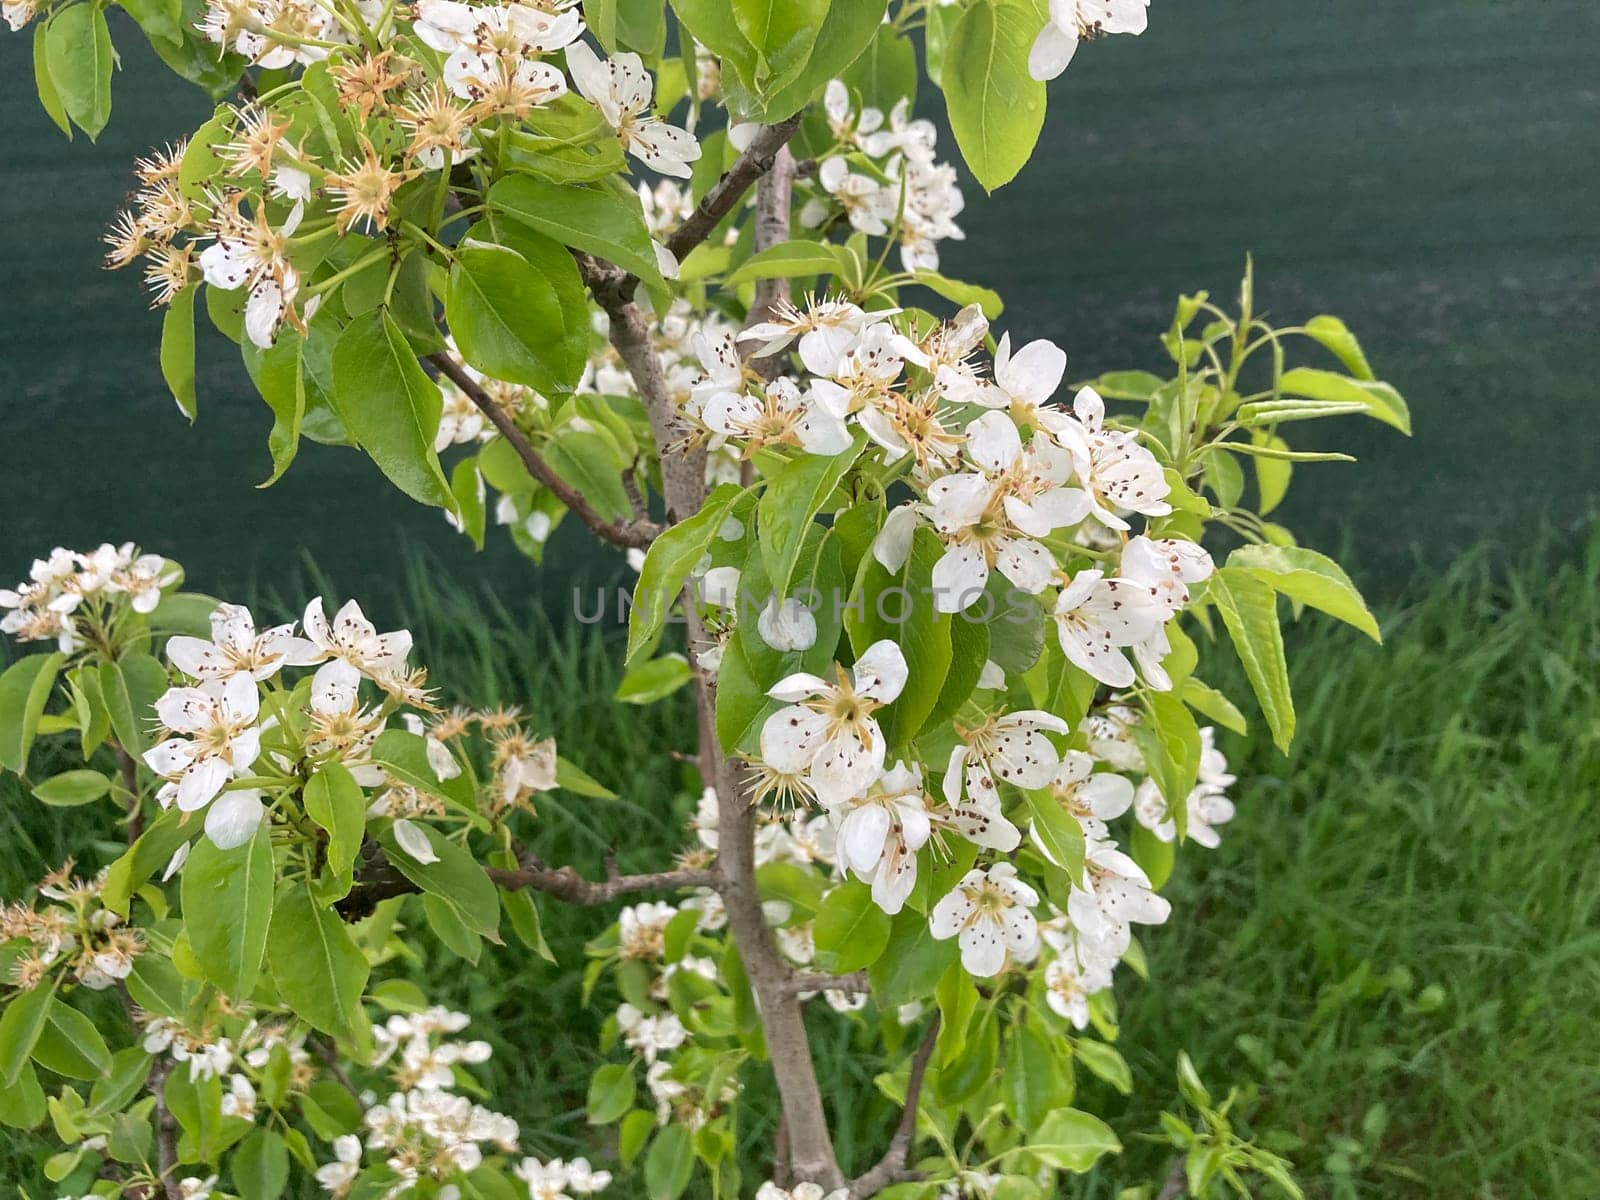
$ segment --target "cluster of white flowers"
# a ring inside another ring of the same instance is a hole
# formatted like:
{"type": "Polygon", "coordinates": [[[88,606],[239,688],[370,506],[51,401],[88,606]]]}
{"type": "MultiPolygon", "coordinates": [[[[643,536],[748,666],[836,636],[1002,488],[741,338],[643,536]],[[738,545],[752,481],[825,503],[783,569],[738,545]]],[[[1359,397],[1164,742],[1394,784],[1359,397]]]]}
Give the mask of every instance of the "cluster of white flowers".
{"type": "Polygon", "coordinates": [[[909,99],[901,98],[887,116],[877,108],[854,109],[848,87],[835,78],[824,91],[823,109],[834,139],[834,148],[820,159],[815,178],[819,193],[806,200],[799,215],[802,225],[817,229],[842,216],[852,229],[874,237],[893,237],[899,244],[902,265],[906,271],[939,270],[938,242],[965,237],[955,220],[965,207],[954,166],[935,161],[936,128],[930,120],[911,118],[909,99]]]}
{"type": "Polygon", "coordinates": [[[348,1193],[360,1173],[367,1152],[382,1161],[396,1180],[384,1194],[387,1199],[410,1192],[424,1179],[439,1184],[438,1195],[460,1195],[451,1180],[459,1173],[474,1171],[485,1159],[485,1146],[506,1155],[517,1153],[518,1123],[454,1093],[457,1064],[480,1064],[490,1058],[491,1048],[482,1041],[455,1041],[443,1036],[462,1031],[469,1023],[466,1015],[435,1007],[408,1016],[396,1014],[371,1031],[379,1053],[373,1065],[388,1065],[395,1088],[385,1101],[370,1106],[364,1116],[365,1135],[342,1135],[333,1144],[334,1160],[317,1169],[317,1181],[336,1198],[348,1193]]]}
{"type": "Polygon", "coordinates": [[[61,652],[71,654],[86,643],[107,634],[121,604],[139,614],[149,614],[158,606],[163,592],[175,586],[183,577],[176,565],[157,555],[142,554],[132,542],[116,546],[107,543],[88,553],[57,547],[47,558],[34,560],[27,580],[12,588],[0,588],[0,609],[8,610],[0,621],[0,631],[23,641],[55,640],[61,652]]]}
{"type": "MultiPolygon", "coordinates": [[[[257,347],[270,347],[284,322],[303,332],[322,297],[318,287],[305,288],[289,244],[359,227],[374,233],[388,232],[394,195],[411,179],[476,155],[479,125],[497,119],[519,120],[568,93],[566,74],[546,57],[562,52],[578,91],[613,129],[623,148],[657,171],[687,177],[701,149],[692,135],[651,115],[652,80],[637,55],[623,53],[603,62],[579,38],[585,27],[575,2],[467,4],[451,0],[421,0],[414,8],[364,0],[345,9],[303,0],[209,0],[200,27],[210,40],[265,67],[279,68],[325,61],[345,112],[356,122],[360,153],[319,162],[303,140],[290,140],[291,118],[256,102],[234,110],[231,135],[214,146],[224,166],[225,182],[197,196],[177,184],[186,147],[180,144],[135,165],[141,188],[107,234],[107,267],[123,267],[143,257],[155,304],[167,304],[199,277],[215,289],[244,292],[243,330],[257,347]],[[431,65],[404,56],[397,18],[410,18],[413,36],[444,57],[436,76],[431,65]]],[[[677,263],[657,244],[662,272],[675,276],[677,263]]]]}
{"type": "Polygon", "coordinates": [[[574,1200],[578,1197],[592,1195],[609,1186],[612,1178],[610,1172],[593,1169],[587,1159],[580,1157],[565,1161],[558,1159],[545,1162],[530,1157],[524,1159],[514,1168],[514,1172],[527,1186],[531,1200],[574,1200]]]}
{"type": "Polygon", "coordinates": [[[375,787],[386,783],[386,773],[371,761],[371,749],[391,715],[384,706],[364,706],[359,691],[365,678],[393,700],[431,709],[421,673],[407,671],[412,636],[406,630],[380,634],[352,600],[329,623],[319,596],[306,608],[301,637],[290,623],[259,631],[247,608],[222,603],[211,615],[212,639],[174,635],[167,644],[168,661],[191,682],[173,686],[154,704],[164,732],[143,760],[164,782],[156,794],[161,805],[190,813],[204,810],[206,835],[221,849],[241,845],[252,837],[266,813],[262,787],[232,783],[276,770],[290,783],[298,763],[288,746],[263,757],[263,736],[274,730],[286,738],[290,732],[274,717],[262,718],[262,688],[286,666],[317,666],[306,705],[304,741],[292,749],[314,763],[338,762],[350,769],[358,784],[375,787]]]}
{"type": "MultiPolygon", "coordinates": [[[[739,335],[763,356],[792,347],[811,379],[759,380],[744,367],[733,337],[700,339],[703,374],[686,408],[709,438],[747,455],[764,446],[796,447],[813,454],[840,453],[860,428],[886,464],[909,458],[912,498],[892,510],[872,545],[872,555],[890,572],[902,569],[919,528],[930,528],[944,546],[930,578],[937,610],[971,615],[980,601],[993,605],[992,570],[1011,585],[1013,602],[1057,588],[1053,620],[1064,657],[1103,685],[1170,690],[1168,626],[1214,569],[1209,554],[1194,542],[1133,532],[1128,518],[1167,516],[1170,485],[1158,461],[1135,434],[1108,421],[1100,395],[1083,387],[1068,410],[1051,402],[1065,374],[1064,352],[1046,340],[1016,350],[1001,336],[990,370],[972,359],[989,330],[981,311],[971,306],[915,341],[895,328],[893,311],[871,313],[848,301],[822,298],[783,311],[739,335]],[[1056,549],[1065,540],[1097,563],[1068,574],[1056,549]]],[[[1004,854],[1016,849],[1022,836],[1004,812],[1000,784],[1023,790],[1049,787],[1084,826],[1090,854],[1069,920],[1088,984],[1098,984],[1129,945],[1128,921],[1163,919],[1166,911],[1139,868],[1110,841],[1103,822],[1132,806],[1135,787],[1125,778],[1094,773],[1095,757],[1071,751],[1064,758],[1050,738],[1072,734],[1062,719],[1038,710],[1002,712],[960,734],[943,774],[941,804],[928,796],[920,764],[886,761],[886,741],[874,714],[899,696],[909,678],[901,648],[887,639],[864,649],[852,668],[838,667],[829,678],[803,673],[780,680],[767,694],[786,705],[767,718],[760,735],[757,794],[785,803],[818,801],[837,839],[839,868],[871,884],[875,901],[888,913],[899,912],[916,883],[919,851],[942,832],[1004,854]]],[[[1037,893],[1004,862],[974,867],[930,913],[934,937],[957,937],[968,971],[984,976],[1036,959],[1040,944],[1037,893]]],[[[1197,842],[1214,845],[1213,827],[1232,813],[1209,732],[1203,779],[1190,802],[1197,842]]],[[[763,609],[755,631],[772,647],[791,651],[815,644],[816,623],[794,599],[763,609]]],[[[739,586],[736,568],[706,570],[700,587],[709,603],[727,605],[739,586]]],[[[979,686],[1004,687],[1004,675],[989,663],[979,686]]],[[[1148,782],[1141,786],[1143,820],[1160,793],[1148,782]]]]}
{"type": "Polygon", "coordinates": [[[844,1200],[848,1195],[848,1189],[842,1188],[832,1192],[825,1192],[821,1185],[809,1181],[796,1184],[791,1188],[780,1187],[776,1182],[769,1181],[763,1183],[758,1189],[755,1195],[755,1200],[844,1200]]]}
{"type": "Polygon", "coordinates": [[[120,917],[101,903],[106,871],[88,880],[73,877],[71,860],[39,882],[38,895],[45,903],[15,903],[0,909],[0,940],[15,949],[8,977],[3,982],[30,991],[56,969],[63,968],[70,977],[90,990],[103,990],[128,977],[144,945],[138,932],[124,925],[120,917]]]}

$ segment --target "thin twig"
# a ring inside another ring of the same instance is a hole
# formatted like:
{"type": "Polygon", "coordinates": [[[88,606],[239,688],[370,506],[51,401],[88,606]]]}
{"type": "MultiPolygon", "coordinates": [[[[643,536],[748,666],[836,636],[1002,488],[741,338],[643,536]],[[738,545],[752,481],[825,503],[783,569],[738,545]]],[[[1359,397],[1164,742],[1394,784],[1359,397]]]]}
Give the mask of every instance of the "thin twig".
{"type": "Polygon", "coordinates": [[[941,1019],[936,1013],[913,1059],[908,1077],[905,1103],[900,1120],[883,1157],[870,1169],[850,1184],[849,1200],[864,1200],[894,1183],[913,1177],[915,1173],[908,1171],[906,1165],[915,1137],[920,1097],[928,1065],[937,1042],[941,1019]]]}
{"type": "Polygon", "coordinates": [[[1172,1166],[1160,1192],[1156,1200],[1177,1200],[1185,1194],[1187,1183],[1187,1176],[1184,1158],[1179,1157],[1172,1166]]]}
{"type": "Polygon", "coordinates": [[[800,123],[801,114],[797,113],[784,121],[761,129],[733,165],[705,195],[696,209],[668,239],[667,248],[680,262],[697,246],[704,242],[718,224],[740,201],[753,183],[769,171],[779,151],[785,147],[800,123]]]}
{"type": "MultiPolygon", "coordinates": [[[[681,869],[652,873],[621,875],[610,865],[605,879],[596,882],[586,879],[570,866],[550,868],[528,850],[518,854],[518,868],[485,868],[485,872],[495,884],[506,891],[535,890],[579,906],[603,905],[624,895],[652,891],[666,891],[695,887],[719,888],[720,876],[710,869],[681,869]]],[[[352,891],[334,907],[345,921],[359,920],[370,914],[382,900],[417,892],[419,887],[392,865],[374,842],[363,847],[362,864],[352,891]]]]}
{"type": "Polygon", "coordinates": [[[787,989],[792,994],[815,993],[830,991],[849,993],[864,993],[868,991],[868,978],[865,971],[858,971],[843,975],[835,975],[817,972],[794,972],[787,982],[787,989]]]}
{"type": "Polygon", "coordinates": [[[563,480],[540,455],[506,410],[500,405],[464,370],[444,352],[429,355],[428,360],[478,407],[513,448],[529,474],[546,487],[588,527],[605,540],[620,547],[647,547],[661,530],[649,520],[608,521],[595,511],[583,494],[563,480]]]}

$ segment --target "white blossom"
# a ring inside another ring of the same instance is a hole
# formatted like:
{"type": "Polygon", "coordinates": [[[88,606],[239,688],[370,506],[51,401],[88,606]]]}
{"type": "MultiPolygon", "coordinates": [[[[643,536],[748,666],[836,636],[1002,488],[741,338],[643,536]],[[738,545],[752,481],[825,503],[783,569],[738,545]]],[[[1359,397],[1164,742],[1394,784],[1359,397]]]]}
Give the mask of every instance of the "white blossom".
{"type": "Polygon", "coordinates": [[[951,892],[937,902],[930,915],[930,932],[937,941],[957,937],[964,969],[979,978],[997,975],[1004,965],[1009,954],[1024,960],[1036,951],[1039,931],[1031,908],[1039,902],[1037,892],[1017,878],[1015,866],[1004,861],[985,870],[976,868],[968,872],[951,892]]]}

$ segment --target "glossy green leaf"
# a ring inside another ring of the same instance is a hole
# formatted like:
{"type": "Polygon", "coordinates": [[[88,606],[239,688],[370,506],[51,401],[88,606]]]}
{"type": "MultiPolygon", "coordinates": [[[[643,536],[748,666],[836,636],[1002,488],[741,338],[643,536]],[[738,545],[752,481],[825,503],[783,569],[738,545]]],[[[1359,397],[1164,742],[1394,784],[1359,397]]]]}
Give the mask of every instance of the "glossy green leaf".
{"type": "Polygon", "coordinates": [[[1071,1108],[1063,1108],[1050,1113],[1027,1141],[1025,1149],[1052,1167],[1079,1174],[1089,1171],[1100,1158],[1107,1154],[1120,1152],[1121,1145],[1111,1128],[1096,1116],[1071,1108]]]}
{"type": "Polygon", "coordinates": [[[302,799],[306,814],[328,834],[324,862],[332,887],[322,894],[325,900],[338,900],[348,893],[352,884],[353,867],[364,836],[367,801],[364,793],[346,767],[336,762],[328,762],[319,767],[305,786],[302,799]]]}
{"type": "Polygon", "coordinates": [[[180,875],[185,926],[192,950],[207,979],[232,998],[245,1001],[254,990],[266,948],[272,913],[274,878],[270,823],[264,821],[247,844],[227,850],[218,849],[207,837],[198,838],[180,875]]]}
{"type": "Polygon", "coordinates": [[[1032,43],[1048,17],[1043,5],[1033,0],[996,0],[968,6],[951,34],[945,53],[942,77],[950,123],[964,158],[979,183],[990,192],[1013,179],[1030,157],[1044,122],[1045,86],[1029,77],[1028,58],[1032,43]]]}
{"type": "Polygon", "coordinates": [[[609,1124],[618,1120],[632,1107],[636,1092],[637,1082],[631,1064],[606,1064],[597,1069],[591,1079],[587,1099],[588,1120],[593,1124],[609,1124]]]}
{"type": "Polygon", "coordinates": [[[51,82],[65,112],[94,140],[108,122],[111,109],[111,78],[115,56],[104,11],[96,4],[76,3],[60,10],[51,18],[46,30],[45,60],[51,82]]]}
{"type": "Polygon", "coordinates": [[[653,541],[646,554],[635,589],[629,620],[627,659],[631,662],[643,648],[654,641],[690,573],[704,556],[727,519],[730,510],[743,493],[731,484],[723,484],[712,492],[699,512],[666,530],[653,541]]]}
{"type": "Polygon", "coordinates": [[[445,312],[458,347],[468,363],[491,377],[523,384],[549,396],[567,392],[576,384],[586,362],[587,333],[578,336],[574,328],[576,314],[568,311],[575,295],[576,265],[560,246],[544,238],[535,261],[508,247],[469,240],[458,250],[445,293],[445,312]]]}
{"type": "Polygon", "coordinates": [[[162,376],[181,412],[193,423],[197,415],[197,400],[195,384],[195,307],[198,286],[189,286],[177,294],[168,305],[163,317],[159,359],[162,376]]]}
{"type": "Polygon", "coordinates": [[[38,1064],[60,1075],[79,1080],[96,1080],[107,1072],[111,1064],[110,1052],[94,1021],[56,996],[48,1008],[46,1023],[33,1049],[33,1057],[38,1064]]]}
{"type": "Polygon", "coordinates": [[[662,283],[654,245],[645,224],[641,204],[635,193],[601,184],[559,184],[519,173],[502,179],[491,188],[488,200],[493,208],[562,245],[592,253],[657,286],[662,283]]]}
{"type": "Polygon", "coordinates": [[[270,1129],[258,1128],[242,1141],[231,1157],[231,1172],[234,1188],[241,1200],[276,1200],[283,1195],[289,1176],[289,1152],[282,1136],[270,1129]]]}
{"type": "Polygon", "coordinates": [[[852,466],[866,444],[865,435],[858,432],[850,449],[833,456],[801,454],[786,465],[771,478],[758,504],[758,534],[767,580],[776,596],[783,597],[790,595],[790,585],[808,529],[852,466]]]}
{"type": "Polygon", "coordinates": [[[25,772],[29,755],[42,716],[65,656],[59,652],[21,657],[0,675],[0,765],[20,774],[25,772]]]}
{"type": "Polygon", "coordinates": [[[815,915],[813,929],[817,954],[816,965],[823,971],[842,975],[871,966],[883,953],[888,944],[891,932],[891,919],[872,899],[870,886],[854,880],[839,884],[825,896],[815,915]]]}
{"type": "Polygon", "coordinates": [[[1285,754],[1294,734],[1295,716],[1274,588],[1254,573],[1225,566],[1218,569],[1207,583],[1206,595],[1220,613],[1268,723],[1275,745],[1285,754]]]}
{"type": "Polygon", "coordinates": [[[340,335],[333,354],[334,402],[346,430],[398,488],[421,503],[450,509],[455,503],[433,447],[442,411],[442,397],[437,385],[424,373],[402,332],[385,310],[376,310],[352,321],[340,335]]]}
{"type": "Polygon", "coordinates": [[[614,694],[614,698],[624,703],[636,705],[646,705],[658,702],[690,683],[693,677],[692,669],[686,657],[680,654],[670,654],[635,664],[626,671],[614,694]]]}
{"type": "Polygon", "coordinates": [[[427,839],[438,861],[425,864],[414,858],[398,844],[391,829],[380,837],[390,863],[423,891],[436,896],[453,907],[467,927],[477,934],[499,943],[499,901],[497,889],[471,853],[429,824],[419,821],[412,823],[427,839]]]}
{"type": "Polygon", "coordinates": [[[49,73],[47,56],[48,22],[40,22],[35,28],[32,59],[36,90],[41,106],[56,126],[71,140],[72,128],[61,98],[49,73]]]}
{"type": "Polygon", "coordinates": [[[1291,599],[1324,612],[1358,629],[1377,642],[1383,641],[1377,622],[1348,576],[1338,564],[1326,556],[1307,548],[1266,545],[1246,545],[1233,551],[1227,561],[1229,567],[1247,571],[1291,599]]]}
{"type": "Polygon", "coordinates": [[[297,1014],[321,1031],[340,1037],[357,1037],[366,1021],[359,1002],[369,976],[368,962],[335,911],[316,902],[304,883],[287,882],[281,887],[273,910],[268,939],[268,952],[273,982],[281,999],[297,1014]]]}
{"type": "Polygon", "coordinates": [[[13,997],[0,1015],[0,1081],[9,1089],[17,1084],[47,1022],[54,997],[54,983],[47,980],[27,991],[13,997]]]}
{"type": "Polygon", "coordinates": [[[1365,379],[1355,379],[1345,375],[1313,368],[1299,367],[1286,371],[1279,382],[1279,391],[1286,396],[1301,396],[1313,400],[1359,405],[1368,415],[1397,429],[1408,436],[1412,433],[1408,407],[1398,391],[1389,384],[1365,379]]]}
{"type": "Polygon", "coordinates": [[[53,807],[74,807],[94,802],[108,794],[111,782],[102,772],[88,769],[77,769],[64,772],[40,783],[32,789],[33,795],[42,802],[53,807]]]}

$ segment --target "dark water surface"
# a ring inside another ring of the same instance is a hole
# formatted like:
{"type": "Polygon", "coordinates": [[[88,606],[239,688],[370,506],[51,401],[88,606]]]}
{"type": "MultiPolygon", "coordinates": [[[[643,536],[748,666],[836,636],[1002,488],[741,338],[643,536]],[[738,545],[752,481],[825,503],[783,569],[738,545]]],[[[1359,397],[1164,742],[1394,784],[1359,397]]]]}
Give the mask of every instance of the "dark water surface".
{"type": "MultiPolygon", "coordinates": [[[[1418,561],[1438,565],[1483,538],[1513,548],[1543,522],[1573,529],[1600,497],[1600,428],[1593,361],[1600,294],[1600,6],[1589,0],[1330,0],[1316,4],[1230,0],[1153,0],[1150,33],[1092,46],[1055,85],[1043,145],[1022,179],[988,199],[970,185],[966,243],[949,247],[946,272],[1000,288],[1014,337],[1051,336],[1068,348],[1073,378],[1131,365],[1165,369],[1156,339],[1180,289],[1231,297],[1246,250],[1255,252],[1261,302],[1285,324],[1325,310],[1346,318],[1380,371],[1408,395],[1418,435],[1408,442],[1386,427],[1351,420],[1299,432],[1299,445],[1352,450],[1361,463],[1303,468],[1281,517],[1315,546],[1351,541],[1364,584],[1379,593],[1400,584],[1418,561]]],[[[215,336],[201,346],[199,422],[190,429],[165,394],[156,362],[160,318],[146,311],[135,276],[100,272],[98,235],[129,185],[132,156],[194,128],[209,108],[204,98],[164,73],[130,26],[121,25],[113,121],[98,143],[64,141],[33,101],[28,37],[0,34],[0,102],[8,136],[0,154],[0,469],[0,582],[20,576],[31,556],[53,545],[131,539],[187,562],[196,585],[223,591],[268,581],[307,551],[349,591],[382,592],[406,546],[425,546],[452,577],[489,580],[508,598],[541,590],[556,604],[571,574],[610,571],[567,529],[541,582],[500,537],[477,556],[432,513],[409,504],[357,453],[306,444],[286,479],[265,492],[267,412],[248,385],[234,348],[215,336]]]]}

